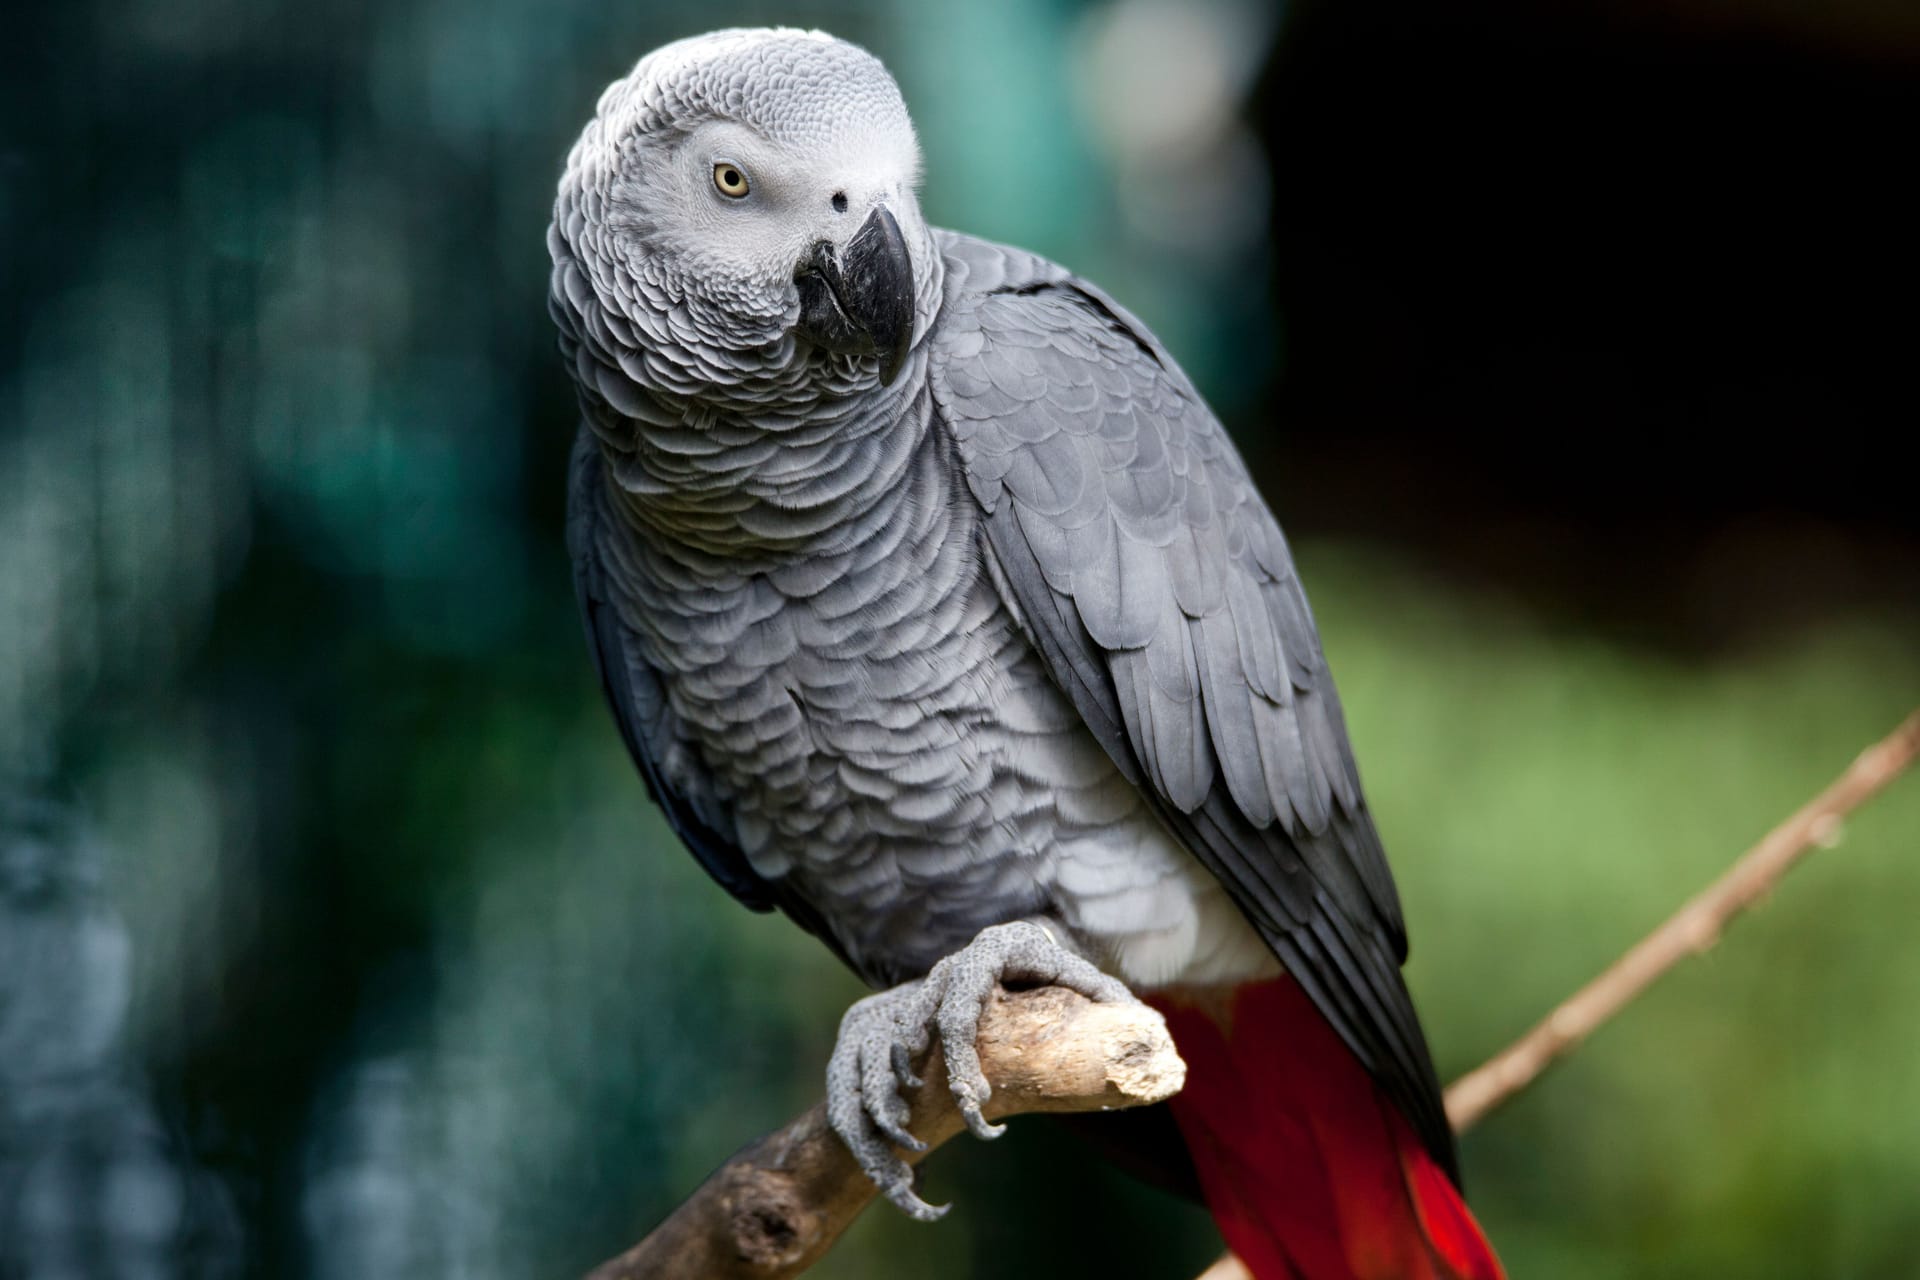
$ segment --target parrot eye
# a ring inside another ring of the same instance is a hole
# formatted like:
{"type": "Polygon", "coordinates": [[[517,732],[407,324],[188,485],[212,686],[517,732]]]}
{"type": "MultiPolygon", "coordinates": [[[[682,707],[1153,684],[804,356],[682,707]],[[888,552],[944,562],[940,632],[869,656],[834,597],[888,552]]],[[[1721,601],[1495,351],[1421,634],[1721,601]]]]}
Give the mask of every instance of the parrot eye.
{"type": "Polygon", "coordinates": [[[722,162],[715,165],[713,169],[713,180],[716,187],[723,195],[733,199],[743,198],[749,193],[748,179],[739,167],[731,163],[722,162]]]}

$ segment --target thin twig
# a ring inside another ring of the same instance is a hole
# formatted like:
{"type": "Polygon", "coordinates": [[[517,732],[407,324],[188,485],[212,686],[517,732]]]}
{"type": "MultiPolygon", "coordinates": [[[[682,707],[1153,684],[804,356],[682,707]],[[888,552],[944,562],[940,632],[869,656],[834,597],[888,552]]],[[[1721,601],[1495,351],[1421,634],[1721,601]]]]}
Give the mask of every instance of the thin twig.
{"type": "Polygon", "coordinates": [[[1835,843],[1844,817],[1889,783],[1920,756],[1920,711],[1916,711],[1884,739],[1865,750],[1838,779],[1739,858],[1722,876],[1508,1048],[1452,1084],[1446,1092],[1447,1113],[1456,1132],[1464,1132],[1521,1089],[1617,1013],[1686,956],[1710,949],[1733,919],[1764,897],[1790,868],[1815,846],[1835,843]]]}
{"type": "MultiPolygon", "coordinates": [[[[1838,779],[1741,856],[1723,875],[1507,1049],[1452,1084],[1446,1091],[1447,1114],[1456,1132],[1464,1132],[1491,1111],[1531,1084],[1543,1071],[1625,1007],[1683,958],[1712,947],[1732,920],[1767,894],[1792,866],[1815,847],[1837,843],[1843,819],[1920,758],[1920,713],[1918,709],[1882,740],[1865,750],[1838,779]]],[[[1198,1280],[1254,1280],[1244,1264],[1229,1252],[1212,1264],[1198,1280]]]]}

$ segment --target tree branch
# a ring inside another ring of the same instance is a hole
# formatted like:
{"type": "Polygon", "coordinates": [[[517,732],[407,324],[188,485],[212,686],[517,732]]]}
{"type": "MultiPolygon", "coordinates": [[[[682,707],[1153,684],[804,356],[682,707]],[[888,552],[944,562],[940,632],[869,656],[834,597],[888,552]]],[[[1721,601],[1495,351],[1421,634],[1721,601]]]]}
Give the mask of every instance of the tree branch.
{"type": "MultiPolygon", "coordinates": [[[[721,1167],[641,1243],[593,1272],[587,1280],[774,1280],[797,1275],[821,1257],[876,1193],[816,1107],[785,1128],[751,1145],[721,1167]]],[[[1843,819],[1920,758],[1920,710],[1863,754],[1835,782],[1739,858],[1728,871],[1506,1050],[1451,1085],[1445,1099],[1455,1131],[1464,1131],[1530,1083],[1685,957],[1711,948],[1731,921],[1762,898],[1814,846],[1836,843],[1843,819]]],[[[1039,1111],[1086,1111],[1142,1105],[1173,1096],[1186,1074],[1158,1014],[1143,1005],[1096,1005],[1069,991],[1049,989],[996,996],[982,1021],[978,1052],[994,1093],[986,1113],[994,1118],[1039,1111]]],[[[910,1095],[911,1130],[933,1149],[962,1130],[937,1049],[920,1071],[929,1084],[910,1095]]],[[[1229,1254],[1210,1267],[1201,1280],[1252,1280],[1244,1265],[1229,1254]]]]}
{"type": "MultiPolygon", "coordinates": [[[[799,1274],[821,1257],[877,1193],[827,1123],[824,1105],[817,1105],[791,1124],[749,1146],[728,1161],[637,1246],[593,1271],[587,1280],[776,1280],[799,1274]]],[[[977,1050],[994,1093],[984,1112],[993,1120],[1024,1113],[1108,1110],[1164,1101],[1184,1084],[1185,1070],[1159,1013],[1142,1004],[1097,1004],[1062,988],[997,993],[982,1018],[977,1050]]],[[[928,1084],[910,1094],[910,1130],[932,1150],[965,1129],[947,1085],[945,1065],[936,1045],[918,1072],[928,1084]]],[[[910,1164],[925,1155],[902,1152],[910,1164]]]]}

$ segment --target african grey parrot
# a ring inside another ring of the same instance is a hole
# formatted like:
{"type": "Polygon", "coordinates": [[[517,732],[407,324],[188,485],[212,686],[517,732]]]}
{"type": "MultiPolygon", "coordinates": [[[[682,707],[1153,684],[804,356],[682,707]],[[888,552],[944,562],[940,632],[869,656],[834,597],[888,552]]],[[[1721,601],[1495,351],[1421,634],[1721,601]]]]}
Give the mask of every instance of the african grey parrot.
{"type": "Polygon", "coordinates": [[[1038,256],[927,226],[917,203],[920,151],[898,88],[874,56],[821,32],[725,30],[658,48],[607,90],[567,161],[550,230],[552,312],[584,417],[570,468],[569,540],[589,643],[621,733],[652,795],[704,868],[748,907],[785,911],[878,989],[846,1014],[827,1076],[833,1126],[888,1197],[917,1217],[936,1215],[913,1191],[898,1087],[936,1034],[971,1129],[991,1137],[973,1039],[983,1001],[999,979],[1065,984],[1101,1001],[1146,996],[1166,1013],[1190,1075],[1170,1113],[1126,1139],[1203,1192],[1228,1241],[1259,1276],[1497,1276],[1500,1268],[1456,1191],[1455,1153],[1423,1035],[1399,971],[1407,946],[1396,891],[1363,797],[1335,692],[1285,540],[1223,429],[1155,336],[1100,289],[1038,256]]]}

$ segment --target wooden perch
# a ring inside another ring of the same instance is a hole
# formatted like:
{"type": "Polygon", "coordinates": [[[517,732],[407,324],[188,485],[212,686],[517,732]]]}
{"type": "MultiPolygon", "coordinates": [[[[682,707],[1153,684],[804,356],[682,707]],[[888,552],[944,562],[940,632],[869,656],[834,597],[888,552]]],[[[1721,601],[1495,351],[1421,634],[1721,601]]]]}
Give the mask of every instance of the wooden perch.
{"type": "MultiPolygon", "coordinates": [[[[830,1128],[823,1103],[732,1157],[637,1246],[593,1271],[587,1280],[769,1280],[798,1275],[819,1259],[877,1192],[830,1128]]],[[[1025,1113],[1109,1110],[1163,1101],[1178,1092],[1186,1075],[1160,1014],[1142,1004],[1097,1004],[1062,988],[996,994],[983,1016],[976,1048],[994,1093],[984,1112],[992,1120],[1025,1113]]],[[[944,1063],[936,1046],[918,1072],[927,1085],[909,1094],[912,1132],[934,1149],[965,1129],[948,1089],[944,1063]]],[[[925,1156],[903,1153],[911,1164],[925,1156]]]]}
{"type": "MultiPolygon", "coordinates": [[[[826,1124],[824,1106],[817,1106],[787,1127],[755,1143],[726,1163],[639,1245],[593,1272],[587,1280],[771,1280],[798,1275],[822,1256],[877,1192],[826,1124]]],[[[1842,776],[1738,859],[1726,873],[1513,1045],[1448,1088],[1446,1106],[1455,1130],[1463,1130],[1522,1089],[1683,959],[1712,945],[1735,917],[1762,898],[1810,848],[1836,842],[1843,819],[1920,757],[1920,712],[1915,712],[1887,737],[1864,752],[1842,776]]],[[[985,1110],[991,1119],[1037,1111],[1091,1111],[1160,1102],[1180,1090],[1186,1072],[1159,1015],[1144,1005],[1096,1005],[1069,991],[1048,989],[996,996],[981,1024],[978,1052],[995,1094],[985,1110]]],[[[947,1087],[937,1048],[919,1072],[928,1083],[910,1096],[913,1132],[934,1148],[964,1129],[947,1087]]],[[[1200,1280],[1252,1280],[1244,1265],[1228,1254],[1211,1267],[1200,1280]]]]}

